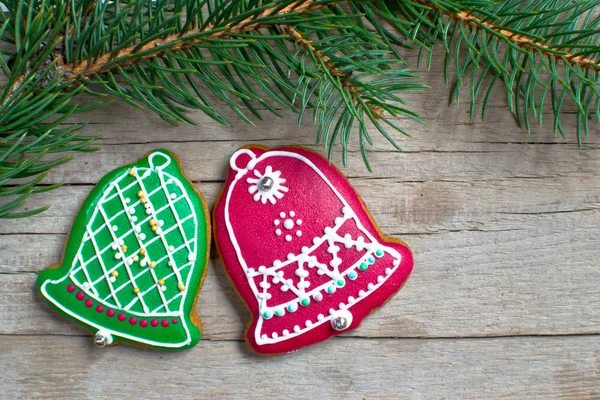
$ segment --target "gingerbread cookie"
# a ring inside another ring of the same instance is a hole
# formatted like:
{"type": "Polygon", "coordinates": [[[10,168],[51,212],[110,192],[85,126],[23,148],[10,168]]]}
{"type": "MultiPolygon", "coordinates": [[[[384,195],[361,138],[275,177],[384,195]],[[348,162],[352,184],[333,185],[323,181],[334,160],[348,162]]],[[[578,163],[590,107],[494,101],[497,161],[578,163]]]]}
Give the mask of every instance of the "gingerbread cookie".
{"type": "Polygon", "coordinates": [[[41,272],[37,281],[38,288],[48,303],[60,313],[91,329],[95,334],[95,342],[99,347],[116,342],[134,343],[161,349],[182,349],[194,346],[201,337],[201,322],[195,310],[195,302],[205,274],[210,244],[210,228],[208,212],[202,196],[184,176],[175,156],[164,150],[157,150],[135,163],[113,171],[103,178],[93,190],[81,208],[70,233],[62,262],[41,272]]]}
{"type": "Polygon", "coordinates": [[[217,246],[228,275],[250,310],[253,316],[246,333],[248,343],[257,353],[274,354],[293,351],[358,327],[364,318],[391,298],[405,283],[413,267],[413,258],[410,250],[403,242],[383,235],[377,227],[361,199],[343,175],[319,155],[306,149],[285,147],[270,150],[257,145],[238,150],[231,158],[228,177],[214,211],[214,229],[217,246]]]}

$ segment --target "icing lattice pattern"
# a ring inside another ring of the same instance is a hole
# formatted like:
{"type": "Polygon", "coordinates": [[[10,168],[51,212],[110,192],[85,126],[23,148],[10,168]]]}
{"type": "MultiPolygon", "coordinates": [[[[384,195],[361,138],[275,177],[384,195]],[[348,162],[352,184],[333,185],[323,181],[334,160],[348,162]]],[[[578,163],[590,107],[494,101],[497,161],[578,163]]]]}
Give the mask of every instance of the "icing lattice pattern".
{"type": "Polygon", "coordinates": [[[87,225],[83,240],[72,265],[69,276],[73,283],[100,304],[126,311],[131,314],[145,316],[181,316],[189,278],[196,257],[197,241],[196,233],[197,217],[189,197],[180,181],[162,170],[172,160],[162,153],[155,153],[150,156],[150,168],[132,168],[115,179],[105,191],[97,204],[87,225]],[[160,167],[153,164],[154,155],[167,159],[160,167]]]}

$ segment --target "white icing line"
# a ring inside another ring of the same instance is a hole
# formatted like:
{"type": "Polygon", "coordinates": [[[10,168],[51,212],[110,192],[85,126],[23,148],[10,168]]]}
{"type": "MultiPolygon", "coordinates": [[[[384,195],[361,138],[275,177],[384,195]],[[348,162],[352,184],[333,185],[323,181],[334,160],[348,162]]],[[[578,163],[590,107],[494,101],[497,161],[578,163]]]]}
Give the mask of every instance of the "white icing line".
{"type": "MultiPolygon", "coordinates": [[[[171,262],[173,263],[172,268],[176,272],[178,284],[183,284],[181,276],[177,270],[175,262],[171,255],[171,251],[169,250],[169,246],[163,233],[161,228],[156,233],[158,237],[160,237],[161,241],[168,256],[171,262]]],[[[136,173],[135,177],[142,189],[145,193],[147,192],[141,179],[140,180],[136,173]]],[[[159,220],[153,208],[150,208],[152,217],[157,221],[159,220]]],[[[183,240],[186,241],[186,239],[184,236],[183,240]]],[[[177,227],[177,224],[173,225],[177,227]]],[[[168,193],[166,197],[168,198],[168,193]]],[[[162,183],[161,186],[162,188],[162,183]]],[[[164,186],[163,189],[164,191],[164,186]]]]}
{"type": "MultiPolygon", "coordinates": [[[[89,288],[94,295],[98,296],[98,293],[93,284],[90,277],[88,272],[87,269],[83,268],[83,271],[87,281],[90,287],[89,288]]],[[[81,252],[77,253],[77,259],[79,260],[80,264],[83,264],[83,261],[81,257],[81,252]]],[[[81,285],[82,287],[84,286],[82,285],[81,285]]]]}
{"type": "MultiPolygon", "coordinates": [[[[158,237],[155,237],[149,241],[145,244],[145,246],[149,246],[159,239],[158,237]]],[[[118,240],[122,240],[134,232],[131,230],[126,234],[124,235],[119,237],[118,240]]],[[[107,246],[102,250],[101,254],[102,254],[107,251],[111,248],[112,244],[107,246]]],[[[165,230],[165,234],[167,234],[177,227],[173,226],[165,230]]],[[[116,266],[112,268],[109,272],[111,272],[118,267],[122,265],[123,261],[120,261],[116,266]]],[[[191,218],[192,218],[192,215],[187,216],[183,221],[182,219],[182,223],[185,222],[191,218]]],[[[78,272],[78,268],[72,272],[78,272]]],[[[93,282],[95,285],[98,281],[97,280],[93,282]]],[[[147,220],[151,220],[150,216],[147,220]]],[[[94,256],[91,260],[96,258],[94,256]]],[[[91,261],[88,261],[87,265],[91,261]]],[[[138,253],[133,253],[136,254],[138,253]]]]}
{"type": "Polygon", "coordinates": [[[176,220],[176,224],[178,227],[183,239],[189,253],[192,253],[184,230],[183,229],[182,223],[178,214],[175,208],[164,180],[163,174],[160,170],[158,173],[159,179],[161,183],[161,186],[166,194],[167,201],[170,207],[172,213],[176,220]]]}
{"type": "MultiPolygon", "coordinates": [[[[122,260],[122,264],[125,268],[130,278],[130,281],[133,287],[137,287],[135,279],[126,261],[127,258],[121,247],[122,246],[117,246],[118,250],[121,255],[122,260]]],[[[108,225],[108,218],[102,206],[99,203],[98,208],[102,216],[108,225]]],[[[141,297],[139,293],[137,295],[140,299],[143,308],[145,312],[149,312],[149,309],[141,297]]],[[[118,239],[109,225],[108,230],[116,243],[118,243],[118,239]]]]}
{"type": "MultiPolygon", "coordinates": [[[[106,280],[107,280],[110,291],[113,298],[117,307],[121,307],[120,303],[118,299],[108,276],[108,272],[101,256],[98,252],[99,251],[94,236],[91,236],[91,241],[102,269],[106,280]]],[[[88,224],[85,229],[90,233],[90,229],[88,224]]],[[[106,228],[110,230],[109,226],[106,228]]],[[[95,285],[95,281],[93,285],[95,285]]],[[[81,246],[80,249],[81,252],[81,246]]]]}
{"type": "MultiPolygon", "coordinates": [[[[257,344],[261,345],[264,344],[272,344],[299,336],[306,332],[331,320],[333,316],[330,309],[330,315],[324,319],[305,328],[288,335],[284,338],[267,338],[260,337],[260,343],[257,338],[257,344]]],[[[346,310],[355,305],[375,291],[385,283],[390,276],[399,268],[400,263],[398,266],[394,267],[391,273],[383,279],[377,279],[378,283],[374,285],[371,282],[368,286],[373,286],[367,290],[363,296],[359,295],[359,299],[352,298],[353,301],[346,304],[340,304],[340,306],[336,311],[346,310]]],[[[261,315],[258,321],[255,332],[260,333],[264,319],[263,319],[261,315]]],[[[393,248],[385,247],[385,251],[391,255],[389,250],[396,252],[393,248]]]]}
{"type": "Polygon", "coordinates": [[[186,341],[176,343],[158,342],[134,336],[115,330],[109,330],[103,326],[95,323],[74,313],[70,310],[62,306],[60,302],[49,295],[46,289],[47,284],[51,283],[58,283],[65,279],[64,278],[59,281],[54,281],[46,280],[42,285],[40,289],[43,295],[64,313],[71,316],[76,319],[81,321],[87,325],[96,329],[101,330],[101,329],[107,331],[116,336],[152,346],[170,348],[179,348],[187,345],[191,343],[191,337],[185,323],[185,318],[182,318],[186,333],[186,341]]]}
{"type": "MultiPolygon", "coordinates": [[[[134,223],[130,214],[126,213],[128,220],[136,238],[138,242],[138,248],[145,248],[143,245],[143,240],[140,239],[139,234],[135,230],[136,227],[134,223]]],[[[124,198],[122,193],[117,185],[115,185],[118,194],[122,204],[124,208],[128,208],[124,198]]],[[[167,304],[164,295],[159,288],[159,296],[165,305],[167,304]]],[[[137,301],[132,301],[127,305],[125,306],[124,310],[129,310],[137,301]]],[[[149,311],[148,307],[146,307],[143,301],[141,302],[145,312],[149,311]]],[[[137,292],[137,298],[134,298],[134,300],[138,299],[142,300],[142,296],[137,292]]],[[[156,274],[152,273],[155,282],[157,282],[156,274]]],[[[149,258],[148,250],[146,249],[146,258],[149,258]]],[[[165,307],[167,312],[169,312],[168,307],[165,307]]],[[[136,256],[139,252],[139,250],[135,252],[136,256]]]]}

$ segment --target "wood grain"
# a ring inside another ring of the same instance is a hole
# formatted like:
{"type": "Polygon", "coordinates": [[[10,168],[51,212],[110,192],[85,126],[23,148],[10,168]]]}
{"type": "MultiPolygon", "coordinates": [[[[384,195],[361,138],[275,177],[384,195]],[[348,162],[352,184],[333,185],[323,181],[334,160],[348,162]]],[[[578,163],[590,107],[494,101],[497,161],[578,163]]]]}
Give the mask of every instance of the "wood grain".
{"type": "Polygon", "coordinates": [[[359,339],[337,338],[284,357],[259,357],[249,352],[242,343],[227,341],[202,341],[195,349],[179,353],[157,353],[122,347],[98,350],[86,339],[46,336],[33,341],[31,337],[8,337],[4,339],[3,357],[0,361],[4,379],[11,382],[3,394],[9,398],[112,398],[336,398],[353,399],[376,398],[409,398],[416,399],[447,398],[478,399],[485,396],[496,399],[535,398],[593,399],[599,397],[600,354],[596,337],[584,336],[577,337],[415,340],[405,339],[359,339]]]}
{"type": "MultiPolygon", "coordinates": [[[[45,183],[66,182],[65,187],[31,199],[28,208],[51,204],[49,211],[30,219],[0,222],[0,397],[17,398],[196,397],[295,398],[299,397],[352,398],[600,398],[600,173],[600,130],[594,124],[582,150],[575,145],[575,115],[568,112],[562,117],[570,142],[550,134],[551,114],[545,115],[546,127],[533,126],[531,134],[517,128],[506,108],[505,94],[500,89],[491,99],[486,122],[470,121],[466,105],[448,107],[439,62],[425,80],[432,90],[405,98],[429,123],[428,127],[399,120],[414,136],[408,140],[396,135],[405,151],[399,154],[371,128],[376,145],[370,151],[373,173],[366,171],[353,141],[347,168],[342,169],[364,199],[384,233],[402,238],[415,250],[415,270],[404,289],[357,330],[317,346],[283,357],[265,358],[250,354],[241,340],[248,313],[226,278],[214,251],[198,307],[206,332],[199,346],[183,353],[159,353],[123,347],[100,350],[91,347],[90,332],[56,315],[41,300],[33,285],[39,270],[59,261],[67,235],[80,204],[101,177],[117,166],[133,162],[151,149],[166,148],[179,155],[186,171],[212,207],[223,182],[229,156],[242,145],[256,143],[271,147],[292,144],[314,147],[316,128],[307,123],[299,129],[294,115],[285,112],[283,120],[267,115],[253,127],[239,123],[230,112],[234,127],[220,126],[200,113],[191,113],[200,126],[169,126],[148,110],[136,110],[122,104],[74,117],[89,124],[84,133],[104,136],[100,152],[78,154],[76,160],[51,172],[45,183]]],[[[333,162],[342,166],[337,151],[333,162]]]]}

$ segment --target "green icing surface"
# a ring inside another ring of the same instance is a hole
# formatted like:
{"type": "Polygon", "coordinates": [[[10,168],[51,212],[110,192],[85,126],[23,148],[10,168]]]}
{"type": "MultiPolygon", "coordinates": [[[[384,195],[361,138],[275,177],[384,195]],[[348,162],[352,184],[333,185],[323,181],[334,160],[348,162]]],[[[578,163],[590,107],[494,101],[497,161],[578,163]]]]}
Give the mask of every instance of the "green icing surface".
{"type": "Polygon", "coordinates": [[[137,343],[164,349],[187,349],[199,341],[201,333],[189,317],[205,271],[208,257],[209,223],[206,207],[192,185],[183,175],[174,157],[166,150],[157,150],[134,164],[117,169],[103,178],[93,190],[81,208],[71,231],[62,264],[57,268],[49,268],[40,273],[37,284],[43,296],[54,309],[95,331],[109,332],[114,341],[137,343]]]}

